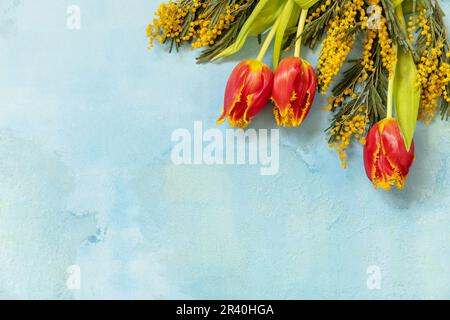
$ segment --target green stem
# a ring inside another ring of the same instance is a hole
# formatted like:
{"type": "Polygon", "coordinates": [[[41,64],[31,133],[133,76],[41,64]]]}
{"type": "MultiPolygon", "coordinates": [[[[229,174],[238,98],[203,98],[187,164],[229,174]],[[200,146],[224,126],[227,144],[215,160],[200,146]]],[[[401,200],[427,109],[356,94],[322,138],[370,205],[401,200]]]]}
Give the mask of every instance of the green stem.
{"type": "Polygon", "coordinates": [[[256,59],[261,62],[262,62],[267,51],[273,39],[276,34],[277,29],[280,22],[280,18],[277,18],[277,19],[271,29],[263,44],[261,49],[256,59]]]}
{"type": "Polygon", "coordinates": [[[306,21],[308,13],[308,9],[302,9],[298,26],[297,34],[297,38],[295,46],[295,52],[294,56],[300,58],[302,39],[302,35],[306,21]]]}
{"type": "Polygon", "coordinates": [[[396,7],[395,8],[395,13],[398,19],[403,30],[406,31],[407,29],[407,27],[403,11],[402,4],[401,4],[396,7]]]}
{"type": "MultiPolygon", "coordinates": [[[[394,64],[392,73],[394,74],[390,75],[388,86],[387,105],[387,114],[386,118],[393,118],[393,103],[394,87],[396,72],[396,64],[395,66],[394,64]]],[[[396,56],[398,56],[398,50],[397,45],[394,44],[393,47],[396,56]]]]}
{"type": "Polygon", "coordinates": [[[393,118],[393,96],[394,80],[395,80],[393,76],[392,79],[389,79],[388,97],[387,104],[387,114],[386,118],[393,118]]]}

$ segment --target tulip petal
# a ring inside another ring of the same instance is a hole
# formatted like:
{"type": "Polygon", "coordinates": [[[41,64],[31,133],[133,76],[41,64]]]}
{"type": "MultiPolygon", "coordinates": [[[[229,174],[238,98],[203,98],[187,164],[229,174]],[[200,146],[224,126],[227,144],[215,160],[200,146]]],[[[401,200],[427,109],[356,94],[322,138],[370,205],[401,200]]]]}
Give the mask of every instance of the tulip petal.
{"type": "Polygon", "coordinates": [[[227,120],[225,119],[231,115],[237,104],[241,102],[242,92],[244,85],[241,85],[240,89],[238,90],[236,95],[231,105],[227,104],[224,105],[222,114],[218,120],[217,119],[216,124],[220,124],[227,120]]]}
{"type": "Polygon", "coordinates": [[[254,116],[260,112],[266,105],[270,98],[273,84],[273,74],[270,68],[257,60],[249,60],[240,63],[233,71],[228,81],[225,94],[223,111],[221,116],[217,121],[218,124],[222,123],[227,118],[229,118],[230,126],[235,127],[244,128],[248,126],[254,116]]]}
{"type": "Polygon", "coordinates": [[[367,175],[372,182],[375,188],[381,188],[388,191],[393,186],[402,189],[408,176],[409,170],[413,163],[414,159],[414,145],[412,142],[411,150],[407,152],[400,130],[397,120],[393,119],[386,119],[381,121],[371,128],[366,139],[366,143],[364,147],[364,162],[367,175]]]}
{"type": "Polygon", "coordinates": [[[316,81],[314,69],[308,62],[296,57],[289,57],[284,59],[280,64],[275,75],[274,86],[272,97],[275,106],[274,111],[275,118],[279,126],[290,127],[297,127],[302,124],[309,112],[316,92],[316,81]]]}
{"type": "Polygon", "coordinates": [[[399,125],[394,121],[384,122],[382,139],[382,143],[385,149],[386,149],[386,153],[390,155],[392,162],[396,163],[402,175],[407,175],[414,159],[414,141],[411,142],[411,146],[409,151],[407,151],[400,129],[399,125]]]}
{"type": "Polygon", "coordinates": [[[269,101],[272,94],[273,80],[273,72],[269,67],[265,66],[263,69],[259,79],[257,81],[259,85],[252,95],[252,96],[248,103],[249,108],[248,112],[248,116],[251,120],[257,114],[266,106],[269,101]]]}

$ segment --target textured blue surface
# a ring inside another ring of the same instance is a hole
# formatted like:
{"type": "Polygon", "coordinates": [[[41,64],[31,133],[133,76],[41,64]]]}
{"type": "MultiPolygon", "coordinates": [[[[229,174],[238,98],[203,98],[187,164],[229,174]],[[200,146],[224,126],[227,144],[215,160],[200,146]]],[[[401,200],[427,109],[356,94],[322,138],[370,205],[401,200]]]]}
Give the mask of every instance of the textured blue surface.
{"type": "MultiPolygon", "coordinates": [[[[360,146],[352,149],[349,170],[342,170],[336,155],[329,151],[322,132],[329,120],[321,110],[326,99],[319,97],[304,127],[297,130],[281,130],[280,171],[276,176],[260,176],[258,168],[249,166],[174,166],[170,159],[171,133],[178,128],[192,129],[195,120],[202,120],[205,127],[214,128],[228,74],[239,59],[253,56],[257,50],[255,42],[241,55],[221,64],[196,66],[194,59],[197,53],[187,50],[177,55],[167,55],[163,49],[146,50],[145,28],[159,1],[85,0],[0,0],[0,298],[362,298],[450,298],[450,186],[449,182],[450,124],[438,122],[428,129],[420,125],[416,136],[417,158],[405,191],[374,191],[364,174],[360,146]],[[66,8],[74,2],[82,9],[81,30],[66,29],[66,8]],[[69,265],[79,265],[81,272],[81,290],[72,290],[66,286],[69,265]],[[380,290],[369,290],[367,268],[372,265],[379,266],[382,276],[380,290]]],[[[275,128],[271,112],[268,108],[253,124],[253,128],[275,128]]]]}

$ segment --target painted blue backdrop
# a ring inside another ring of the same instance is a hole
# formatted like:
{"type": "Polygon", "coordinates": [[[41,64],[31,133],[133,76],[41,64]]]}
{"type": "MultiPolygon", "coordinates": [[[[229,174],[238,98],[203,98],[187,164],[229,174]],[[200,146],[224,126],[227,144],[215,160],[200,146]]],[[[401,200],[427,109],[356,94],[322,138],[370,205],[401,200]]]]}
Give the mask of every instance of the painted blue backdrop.
{"type": "MultiPolygon", "coordinates": [[[[197,53],[190,50],[169,56],[161,47],[148,52],[145,29],[159,1],[151,0],[57,0],[0,0],[0,298],[148,298],[152,299],[259,298],[450,298],[450,199],[449,192],[450,124],[438,121],[430,128],[419,126],[416,137],[417,159],[405,191],[386,192],[374,191],[364,174],[360,147],[352,149],[349,170],[342,170],[336,156],[328,148],[322,132],[329,122],[322,109],[326,99],[319,97],[304,127],[298,130],[281,130],[279,175],[261,176],[256,166],[175,166],[170,159],[172,131],[181,128],[193,129],[194,121],[201,120],[206,128],[215,128],[228,75],[238,60],[256,55],[257,45],[252,40],[243,54],[219,64],[196,65],[194,59],[197,53]],[[66,27],[67,7],[73,3],[81,9],[81,30],[71,30],[66,27]],[[380,287],[374,290],[370,283],[370,266],[375,266],[380,287]],[[70,265],[79,271],[79,287],[70,282],[70,265]]],[[[253,124],[253,128],[276,128],[269,107],[253,124]]]]}

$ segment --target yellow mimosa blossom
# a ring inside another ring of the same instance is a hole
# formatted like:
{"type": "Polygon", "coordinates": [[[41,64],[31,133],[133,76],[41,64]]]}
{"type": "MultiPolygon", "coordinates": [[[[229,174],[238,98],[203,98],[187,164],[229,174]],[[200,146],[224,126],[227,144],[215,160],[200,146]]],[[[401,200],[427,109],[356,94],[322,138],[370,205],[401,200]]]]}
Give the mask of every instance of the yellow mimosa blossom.
{"type": "Polygon", "coordinates": [[[191,8],[190,6],[183,6],[170,0],[168,3],[162,3],[159,7],[155,13],[155,17],[153,20],[153,24],[150,24],[147,29],[147,36],[150,40],[149,41],[149,46],[152,47],[155,41],[162,43],[169,38],[174,39],[177,43],[181,42],[180,36],[183,30],[183,25],[184,19],[188,13],[191,8]]]}
{"type": "Polygon", "coordinates": [[[414,27],[413,23],[410,23],[410,33],[415,33],[419,28],[420,36],[424,38],[426,48],[423,52],[418,65],[418,81],[422,89],[421,98],[421,104],[419,112],[419,119],[424,121],[427,124],[432,121],[437,111],[440,99],[444,99],[446,102],[450,102],[450,98],[448,92],[448,87],[450,80],[450,65],[448,62],[448,58],[444,53],[444,44],[439,41],[435,43],[435,47],[432,46],[433,38],[429,21],[426,16],[426,11],[422,10],[418,17],[418,28],[414,27]]]}
{"type": "Polygon", "coordinates": [[[322,45],[323,46],[318,63],[318,69],[319,73],[318,78],[318,82],[323,94],[325,94],[347,57],[352,47],[355,40],[355,34],[350,31],[356,27],[357,21],[356,17],[359,12],[363,11],[364,0],[348,0],[342,9],[342,14],[332,19],[327,33],[327,36],[322,45]]]}
{"type": "Polygon", "coordinates": [[[332,2],[331,0],[326,0],[326,2],[320,6],[317,7],[316,10],[311,13],[307,19],[306,22],[308,24],[314,20],[315,19],[319,17],[325,12],[332,2]]]}
{"type": "Polygon", "coordinates": [[[239,9],[239,5],[232,6],[227,6],[224,14],[220,15],[218,22],[212,26],[212,21],[208,19],[203,15],[199,16],[199,19],[192,24],[192,28],[198,27],[198,31],[196,29],[194,38],[197,39],[192,44],[192,48],[197,48],[209,46],[214,44],[216,39],[221,35],[223,30],[228,29],[235,20],[234,12],[239,9]]]}
{"type": "Polygon", "coordinates": [[[365,144],[364,132],[365,134],[365,129],[369,121],[366,115],[366,106],[362,105],[352,117],[342,116],[342,120],[340,122],[336,122],[334,128],[330,130],[330,134],[334,136],[335,140],[329,144],[330,148],[335,148],[338,153],[340,159],[342,163],[342,167],[345,169],[347,166],[346,158],[347,160],[347,150],[353,139],[357,139],[361,144],[365,144]]]}

